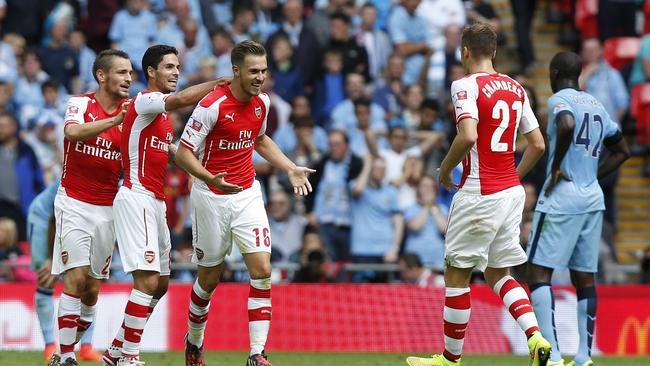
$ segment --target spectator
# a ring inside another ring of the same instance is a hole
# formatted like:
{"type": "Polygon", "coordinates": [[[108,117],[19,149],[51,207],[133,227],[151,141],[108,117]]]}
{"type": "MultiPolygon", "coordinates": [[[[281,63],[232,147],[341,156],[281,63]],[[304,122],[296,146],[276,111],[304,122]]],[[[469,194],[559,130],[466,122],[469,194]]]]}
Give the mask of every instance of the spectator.
{"type": "Polygon", "coordinates": [[[650,284],[650,247],[648,247],[643,251],[643,255],[640,262],[640,278],[639,283],[642,284],[650,284]]]}
{"type": "Polygon", "coordinates": [[[416,203],[416,193],[418,184],[423,175],[424,170],[423,168],[424,164],[422,159],[415,157],[408,157],[404,164],[402,175],[398,179],[393,181],[393,183],[398,189],[398,199],[400,210],[407,209],[416,203]]]}
{"type": "MultiPolygon", "coordinates": [[[[346,76],[346,84],[345,84],[347,99],[341,102],[332,110],[330,123],[332,128],[346,130],[348,134],[352,134],[357,130],[358,122],[355,113],[355,101],[365,97],[365,81],[363,75],[356,73],[351,73],[346,76]]],[[[376,132],[381,134],[386,129],[385,112],[380,106],[374,103],[370,103],[370,128],[376,132]]],[[[365,151],[361,151],[361,155],[365,153],[365,151]]]]}
{"type": "Polygon", "coordinates": [[[447,223],[447,213],[444,207],[438,204],[437,199],[437,192],[438,188],[434,178],[430,176],[423,176],[418,183],[417,196],[417,203],[407,209],[404,214],[407,232],[405,246],[405,251],[416,254],[421,258],[422,262],[435,268],[442,269],[444,265],[444,253],[445,249],[443,236],[446,231],[447,223]]]}
{"type": "Polygon", "coordinates": [[[369,77],[368,56],[364,47],[360,46],[354,38],[352,38],[350,30],[351,20],[345,13],[335,13],[330,16],[330,36],[328,48],[339,49],[343,56],[343,74],[346,75],[352,72],[362,74],[367,81],[369,77]]]}
{"type": "Polygon", "coordinates": [[[12,260],[23,254],[18,246],[17,225],[11,218],[5,217],[0,217],[0,281],[14,280],[11,267],[3,265],[5,261],[12,260]]]}
{"type": "Polygon", "coordinates": [[[25,221],[30,203],[34,198],[44,187],[43,175],[37,159],[31,148],[17,136],[18,123],[13,115],[6,113],[0,113],[0,172],[0,217],[5,216],[14,220],[17,224],[19,241],[26,240],[25,221]]]}
{"type": "MultiPolygon", "coordinates": [[[[65,15],[60,15],[61,11],[57,12],[58,6],[48,17],[46,24],[45,31],[46,36],[42,46],[36,50],[42,62],[43,69],[52,79],[56,80],[64,86],[69,93],[73,92],[73,87],[79,74],[79,67],[76,55],[72,49],[67,45],[69,29],[71,29],[71,24],[65,15]]],[[[70,7],[69,12],[73,11],[70,7]]]]}
{"type": "Polygon", "coordinates": [[[230,31],[235,44],[239,43],[245,40],[252,40],[259,41],[260,39],[259,35],[252,32],[252,26],[255,19],[255,13],[250,3],[244,2],[240,3],[238,2],[233,4],[233,20],[230,26],[230,31]]]}
{"type": "MultiPolygon", "coordinates": [[[[461,28],[466,24],[466,20],[465,8],[462,0],[422,0],[417,7],[416,14],[426,20],[427,27],[428,31],[427,38],[432,49],[439,50],[443,48],[445,42],[444,31],[449,25],[454,24],[461,28]]],[[[414,3],[418,0],[407,0],[414,3]]]]}
{"type": "Polygon", "coordinates": [[[399,209],[397,191],[394,186],[385,183],[386,162],[381,158],[374,158],[366,156],[363,169],[358,178],[350,183],[352,199],[351,203],[352,213],[351,252],[353,260],[358,263],[388,263],[397,262],[403,235],[404,223],[402,215],[399,209]]]}
{"type": "Polygon", "coordinates": [[[363,163],[361,159],[352,154],[349,148],[349,143],[345,132],[340,130],[331,130],[328,135],[329,147],[329,153],[313,168],[317,171],[312,176],[311,182],[315,193],[307,197],[307,212],[310,225],[318,229],[319,234],[326,248],[329,257],[334,261],[344,261],[349,259],[350,233],[351,217],[349,192],[348,188],[349,182],[358,176],[363,163]]]}
{"type": "Polygon", "coordinates": [[[17,65],[16,56],[13,48],[11,44],[3,40],[4,41],[0,41],[0,81],[15,83],[18,76],[17,71],[17,65]]]}
{"type": "MultiPolygon", "coordinates": [[[[385,140],[382,135],[385,133],[385,124],[373,124],[371,120],[372,106],[369,100],[365,98],[361,98],[354,101],[354,116],[357,121],[357,125],[352,129],[347,131],[350,142],[350,149],[359,156],[364,156],[370,151],[376,150],[377,143],[385,144],[385,140]]],[[[342,125],[338,127],[343,128],[342,125]]]]}
{"type": "Polygon", "coordinates": [[[6,112],[16,115],[17,108],[14,101],[12,101],[12,97],[13,85],[7,82],[0,80],[0,113],[6,112]]]}
{"type": "Polygon", "coordinates": [[[404,72],[405,59],[396,52],[389,57],[387,66],[384,77],[375,81],[372,97],[372,102],[377,104],[383,108],[386,112],[386,120],[390,120],[401,113],[403,108],[402,101],[403,92],[405,87],[402,81],[402,76],[404,72]]]}
{"type": "Polygon", "coordinates": [[[444,277],[437,273],[433,272],[429,269],[424,267],[422,262],[417,254],[413,253],[404,253],[400,258],[399,263],[400,277],[404,282],[417,285],[420,287],[444,287],[444,277]]]}
{"type": "Polygon", "coordinates": [[[505,33],[502,28],[501,23],[493,7],[489,2],[481,0],[470,0],[465,2],[467,9],[466,13],[468,24],[479,23],[486,23],[491,25],[495,30],[497,34],[497,45],[505,45],[506,41],[505,33]]]}
{"type": "MultiPolygon", "coordinates": [[[[182,86],[198,84],[201,78],[200,67],[200,60],[206,57],[211,57],[211,50],[209,38],[206,33],[204,42],[199,43],[199,32],[205,32],[204,28],[199,28],[199,24],[192,18],[189,18],[180,22],[179,26],[183,37],[182,45],[179,50],[182,61],[183,68],[183,72],[180,77],[182,86]]],[[[210,75],[210,80],[214,78],[216,71],[215,69],[210,75]]]]}
{"type": "Polygon", "coordinates": [[[258,33],[262,41],[266,42],[270,35],[276,32],[280,26],[281,12],[276,0],[255,0],[255,21],[252,26],[253,32],[258,33]]]}
{"type": "MultiPolygon", "coordinates": [[[[288,36],[294,51],[294,63],[302,70],[306,93],[311,94],[320,69],[321,61],[321,57],[320,46],[315,34],[303,23],[303,5],[301,0],[286,0],[283,6],[283,13],[284,19],[280,29],[269,37],[267,44],[267,49],[270,49],[269,44],[273,44],[273,38],[283,33],[288,36]]],[[[271,63],[270,67],[274,67],[271,63]]]]}
{"type": "MultiPolygon", "coordinates": [[[[410,85],[418,82],[422,68],[425,64],[425,56],[431,52],[427,43],[428,39],[427,30],[429,26],[424,18],[416,14],[416,10],[421,0],[402,0],[400,6],[394,7],[389,18],[388,25],[389,34],[398,54],[405,58],[405,71],[402,78],[405,85],[410,85]]],[[[435,16],[440,16],[436,12],[435,16]]]]}
{"type": "Polygon", "coordinates": [[[8,33],[3,37],[3,41],[11,46],[16,60],[22,60],[23,55],[27,46],[25,38],[24,38],[18,34],[12,33],[8,33]]]}
{"type": "Polygon", "coordinates": [[[326,254],[325,249],[317,234],[311,231],[306,231],[304,235],[303,242],[299,257],[300,268],[294,277],[293,282],[296,283],[325,283],[334,282],[327,270],[326,265],[326,254]]]}
{"type": "Polygon", "coordinates": [[[290,101],[296,96],[304,94],[302,72],[299,65],[293,64],[293,49],[287,36],[280,34],[274,38],[271,47],[271,55],[273,59],[271,73],[273,74],[274,86],[273,91],[285,101],[290,101]]]}
{"type": "Polygon", "coordinates": [[[366,2],[360,9],[360,14],[361,22],[356,32],[356,39],[359,45],[365,48],[368,58],[368,71],[370,79],[374,81],[381,79],[383,70],[386,68],[389,55],[393,52],[392,48],[392,44],[389,37],[383,30],[376,28],[377,16],[377,8],[370,2],[366,2]]]}
{"type": "Polygon", "coordinates": [[[85,31],[88,41],[88,46],[96,52],[109,48],[111,43],[108,36],[112,21],[115,15],[120,9],[120,5],[124,2],[111,0],[93,0],[87,2],[87,19],[93,20],[86,23],[85,31]]]}
{"type": "Polygon", "coordinates": [[[633,64],[630,76],[629,81],[630,86],[634,86],[642,83],[650,81],[650,34],[645,34],[641,39],[641,44],[640,49],[638,55],[633,64]]]}
{"type": "Polygon", "coordinates": [[[271,237],[273,241],[273,260],[277,262],[289,262],[290,258],[298,253],[302,245],[302,239],[307,223],[306,218],[301,215],[297,215],[292,212],[292,204],[290,196],[283,190],[278,190],[271,193],[268,203],[269,222],[271,237]]]}
{"type": "Polygon", "coordinates": [[[18,78],[14,91],[14,101],[19,111],[19,117],[21,129],[28,130],[29,128],[28,124],[37,114],[44,103],[41,87],[44,82],[49,79],[48,74],[42,70],[41,61],[37,53],[33,49],[25,52],[23,57],[22,68],[23,75],[18,78]]]}
{"type": "Polygon", "coordinates": [[[212,36],[212,45],[214,54],[216,58],[216,77],[232,77],[232,67],[230,55],[231,51],[234,46],[232,38],[229,32],[225,28],[219,27],[212,36]]]}
{"type": "Polygon", "coordinates": [[[119,49],[129,54],[134,69],[140,70],[141,66],[141,61],[145,51],[153,42],[157,36],[157,25],[155,17],[148,9],[148,0],[126,0],[126,7],[117,12],[112,21],[108,36],[111,41],[111,48],[119,49]]]}
{"type": "Polygon", "coordinates": [[[3,33],[14,33],[19,34],[26,39],[28,45],[37,45],[41,40],[41,30],[46,16],[51,7],[51,2],[39,0],[21,0],[19,1],[8,1],[6,11],[10,16],[5,17],[2,21],[2,27],[3,33]]]}
{"type": "Polygon", "coordinates": [[[603,57],[602,47],[599,40],[595,38],[583,40],[582,49],[583,70],[580,79],[581,89],[591,94],[600,102],[601,102],[608,113],[614,120],[620,123],[623,119],[629,104],[629,94],[624,81],[620,73],[606,62],[603,57]]]}
{"type": "Polygon", "coordinates": [[[323,65],[324,73],[322,77],[317,81],[315,88],[313,97],[314,103],[314,114],[319,125],[328,125],[329,121],[329,117],[334,107],[345,99],[344,77],[343,72],[343,55],[341,51],[337,49],[327,49],[324,53],[323,65]]]}
{"type": "Polygon", "coordinates": [[[275,83],[274,73],[267,72],[267,77],[262,87],[262,91],[268,95],[270,100],[270,106],[269,113],[267,117],[267,128],[266,133],[271,136],[280,128],[288,125],[291,113],[291,105],[274,91],[275,83]]]}
{"type": "Polygon", "coordinates": [[[342,13],[349,16],[355,15],[353,11],[349,11],[347,5],[348,1],[344,0],[329,0],[325,2],[325,6],[319,6],[315,3],[313,13],[308,17],[307,25],[314,33],[316,35],[321,46],[324,47],[329,43],[331,27],[330,26],[330,17],[336,13],[342,13]]]}
{"type": "Polygon", "coordinates": [[[213,34],[218,28],[227,26],[228,24],[232,23],[233,15],[232,11],[234,2],[231,0],[200,0],[204,22],[206,25],[210,34],[213,34]]]}
{"type": "Polygon", "coordinates": [[[421,109],[424,98],[424,92],[419,84],[412,84],[406,88],[405,98],[403,103],[405,107],[399,117],[403,126],[410,132],[413,132],[417,130],[421,122],[421,109]]]}
{"type": "Polygon", "coordinates": [[[603,42],[608,38],[620,36],[631,36],[633,37],[637,35],[635,28],[636,24],[635,20],[638,1],[634,0],[598,0],[598,17],[597,21],[599,38],[603,42]]]}
{"type": "MultiPolygon", "coordinates": [[[[320,160],[320,155],[327,151],[328,139],[326,131],[322,128],[315,125],[311,116],[311,110],[308,99],[304,96],[297,96],[292,101],[290,121],[287,125],[279,127],[277,131],[273,134],[273,139],[283,152],[292,158],[292,162],[302,156],[309,161],[316,161],[320,160]]],[[[306,166],[310,166],[310,164],[304,162],[299,165],[306,166]]]]}
{"type": "Polygon", "coordinates": [[[536,6],[536,0],[510,0],[511,5],[515,20],[515,32],[517,36],[518,46],[517,48],[519,55],[521,69],[521,73],[528,75],[532,70],[535,59],[534,50],[530,34],[532,27],[532,21],[536,6]]]}
{"type": "Polygon", "coordinates": [[[77,64],[79,69],[79,83],[78,87],[73,88],[72,93],[77,94],[84,93],[95,90],[97,87],[97,83],[94,78],[92,68],[96,55],[86,44],[85,34],[80,31],[74,31],[70,33],[69,40],[69,46],[75,55],[77,64]]]}

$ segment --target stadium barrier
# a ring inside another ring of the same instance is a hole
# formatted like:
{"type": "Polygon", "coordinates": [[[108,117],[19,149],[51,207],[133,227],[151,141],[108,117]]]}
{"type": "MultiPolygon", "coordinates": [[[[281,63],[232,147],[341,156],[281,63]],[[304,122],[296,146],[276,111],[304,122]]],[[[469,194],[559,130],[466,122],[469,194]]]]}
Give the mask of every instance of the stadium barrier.
{"type": "MultiPolygon", "coordinates": [[[[444,288],[423,288],[410,285],[338,284],[306,285],[273,285],[273,317],[268,350],[299,351],[427,352],[441,351],[443,345],[442,314],[444,288]]],[[[600,286],[598,290],[598,317],[594,341],[596,353],[627,355],[648,355],[650,351],[650,286],[600,286]]],[[[527,353],[525,338],[503,307],[498,297],[487,286],[472,286],[472,312],[465,345],[466,353],[527,353]]],[[[43,342],[33,304],[35,286],[29,284],[2,283],[0,289],[0,350],[42,350],[43,342]]],[[[206,348],[212,350],[246,350],[248,346],[248,320],[245,306],[248,293],[248,284],[221,284],[213,298],[206,335],[206,348]]],[[[144,332],[142,348],[148,351],[182,350],[185,329],[190,284],[171,284],[168,293],[158,305],[144,332]]],[[[105,284],[100,295],[93,344],[100,349],[105,348],[120,325],[131,285],[105,284]]],[[[570,287],[555,288],[557,330],[563,354],[576,352],[578,342],[575,293],[570,287]]]]}

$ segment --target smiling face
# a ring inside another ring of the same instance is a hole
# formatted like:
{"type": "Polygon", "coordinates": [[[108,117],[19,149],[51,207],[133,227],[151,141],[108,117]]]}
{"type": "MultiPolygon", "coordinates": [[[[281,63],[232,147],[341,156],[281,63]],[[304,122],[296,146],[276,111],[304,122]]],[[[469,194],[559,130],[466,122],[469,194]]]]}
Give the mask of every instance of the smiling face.
{"type": "Polygon", "coordinates": [[[177,87],[177,84],[180,73],[180,64],[177,55],[170,53],[163,56],[163,57],[156,69],[149,67],[147,71],[150,81],[154,82],[158,90],[163,93],[170,93],[175,91],[177,87]]]}
{"type": "Polygon", "coordinates": [[[234,76],[233,83],[237,80],[239,81],[240,88],[251,97],[259,95],[262,89],[262,86],[266,78],[268,68],[267,63],[266,55],[246,55],[240,67],[234,64],[233,67],[234,76]]]}

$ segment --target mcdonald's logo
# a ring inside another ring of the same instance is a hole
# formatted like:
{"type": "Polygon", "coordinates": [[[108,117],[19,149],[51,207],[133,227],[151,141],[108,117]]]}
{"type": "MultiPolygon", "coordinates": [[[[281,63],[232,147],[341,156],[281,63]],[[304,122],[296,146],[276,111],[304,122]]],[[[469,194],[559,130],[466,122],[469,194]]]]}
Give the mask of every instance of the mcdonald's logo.
{"type": "Polygon", "coordinates": [[[650,316],[643,321],[638,319],[634,316],[626,318],[622,326],[619,334],[619,338],[617,346],[617,354],[621,355],[628,354],[626,351],[628,342],[632,335],[632,340],[636,340],[636,354],[643,355],[647,354],[648,349],[647,346],[650,339],[649,337],[650,333],[650,316]]]}

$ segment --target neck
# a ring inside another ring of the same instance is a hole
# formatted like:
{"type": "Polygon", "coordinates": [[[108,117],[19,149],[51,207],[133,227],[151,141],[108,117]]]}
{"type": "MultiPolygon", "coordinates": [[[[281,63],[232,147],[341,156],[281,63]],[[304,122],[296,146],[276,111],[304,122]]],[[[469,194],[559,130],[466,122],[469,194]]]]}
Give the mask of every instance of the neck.
{"type": "Polygon", "coordinates": [[[467,68],[470,74],[481,72],[485,72],[491,74],[496,72],[491,61],[493,60],[485,58],[487,59],[483,59],[469,62],[467,68]]]}
{"type": "Polygon", "coordinates": [[[168,93],[159,88],[154,79],[149,79],[148,83],[147,84],[147,90],[154,92],[159,92],[164,93],[168,93]]]}
{"type": "Polygon", "coordinates": [[[240,82],[240,80],[234,77],[230,84],[230,89],[234,97],[239,101],[246,102],[251,100],[252,96],[244,91],[241,87],[240,82]]]}
{"type": "Polygon", "coordinates": [[[571,89],[580,90],[578,81],[577,80],[565,79],[561,79],[563,80],[558,80],[557,85],[557,91],[559,91],[563,89],[571,89]]]}
{"type": "Polygon", "coordinates": [[[109,93],[104,89],[100,87],[95,96],[96,99],[107,113],[112,113],[118,108],[120,104],[121,98],[117,98],[109,93]]]}

